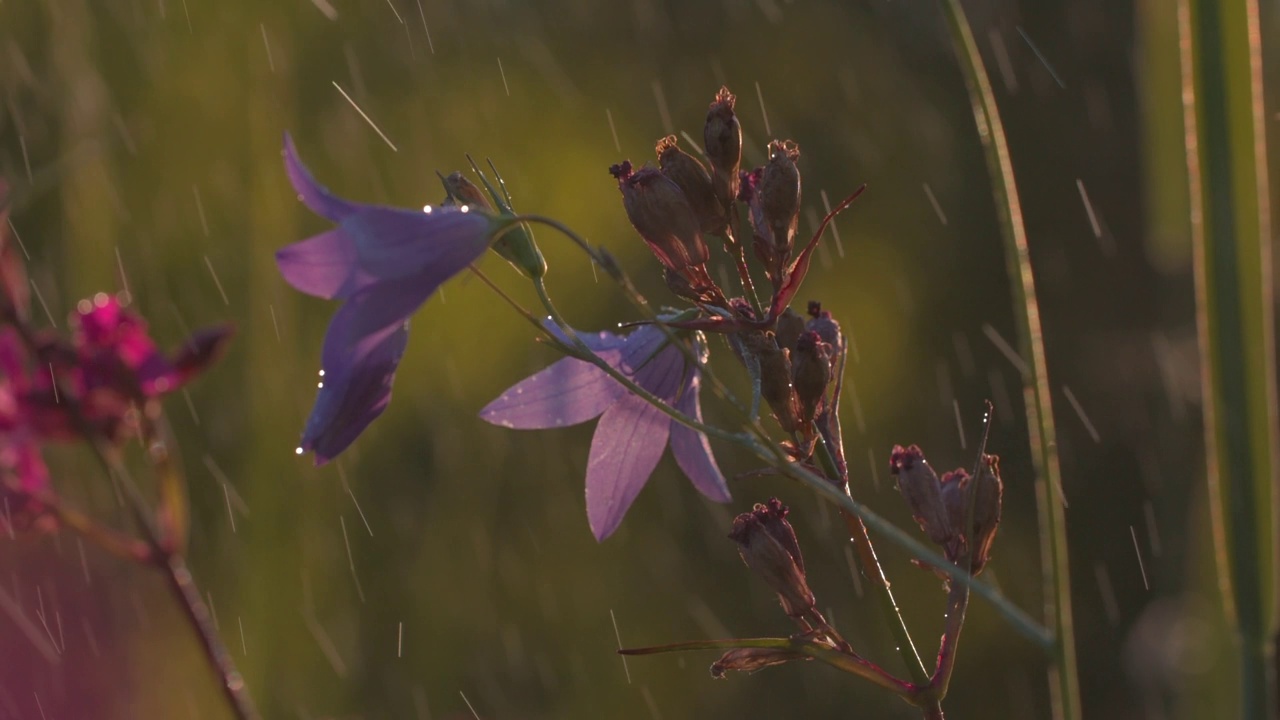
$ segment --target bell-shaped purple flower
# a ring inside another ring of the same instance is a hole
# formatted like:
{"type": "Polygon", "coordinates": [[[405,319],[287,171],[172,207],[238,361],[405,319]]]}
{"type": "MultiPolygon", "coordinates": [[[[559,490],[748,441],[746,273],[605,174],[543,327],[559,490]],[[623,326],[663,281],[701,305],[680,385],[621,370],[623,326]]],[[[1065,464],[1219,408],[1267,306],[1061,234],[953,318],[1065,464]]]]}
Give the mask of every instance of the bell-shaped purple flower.
{"type": "MultiPolygon", "coordinates": [[[[612,534],[651,475],[669,442],[676,462],[695,487],[709,499],[723,503],[731,500],[727,484],[715,461],[706,436],[679,423],[608,376],[603,370],[588,362],[569,356],[516,384],[483,409],[479,415],[490,423],[515,429],[540,429],[569,426],[600,417],[590,448],[586,479],[586,494],[589,525],[598,541],[612,534]]],[[[623,337],[606,332],[578,335],[596,355],[640,386],[685,414],[701,421],[699,372],[679,348],[670,344],[660,328],[645,326],[623,337]]]]}
{"type": "Polygon", "coordinates": [[[298,157],[291,139],[286,133],[283,152],[287,174],[301,201],[312,211],[338,224],[333,229],[276,251],[277,265],[288,284],[309,295],[345,301],[330,323],[323,345],[320,389],[298,451],[313,451],[317,464],[324,464],[346,448],[387,407],[394,375],[406,345],[408,318],[439,286],[478,259],[488,247],[497,224],[491,215],[468,207],[427,206],[418,210],[361,204],[336,197],[316,181],[298,157]]]}

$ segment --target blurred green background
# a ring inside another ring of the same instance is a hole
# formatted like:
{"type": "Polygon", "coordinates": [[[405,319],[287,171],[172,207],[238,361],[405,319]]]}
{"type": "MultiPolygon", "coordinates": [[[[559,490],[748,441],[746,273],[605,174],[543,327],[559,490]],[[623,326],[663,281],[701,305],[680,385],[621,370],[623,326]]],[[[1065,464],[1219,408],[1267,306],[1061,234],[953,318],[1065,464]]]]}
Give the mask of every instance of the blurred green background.
{"type": "MultiPolygon", "coordinates": [[[[748,146],[743,163],[758,164],[771,135],[800,142],[807,218],[865,181],[869,192],[837,222],[800,297],[820,299],[857,343],[843,418],[856,497],[908,529],[913,523],[886,476],[891,445],[918,442],[939,469],[970,463],[985,397],[998,408],[990,448],[1003,457],[1005,517],[988,577],[1033,615],[1042,607],[1032,478],[1016,370],[990,338],[1014,333],[994,206],[967,98],[936,6],[921,2],[425,1],[0,0],[0,172],[16,186],[13,223],[31,256],[30,272],[59,327],[79,297],[127,288],[162,342],[176,345],[192,327],[229,319],[240,333],[222,365],[168,405],[190,482],[195,521],[191,562],[258,703],[269,718],[468,718],[548,718],[913,718],[917,712],[860,681],[808,663],[713,682],[708,653],[619,660],[613,620],[624,645],[790,632],[772,594],[745,570],[726,534],[733,514],[775,494],[791,505],[820,607],[863,654],[902,672],[876,602],[859,594],[836,516],[806,491],[767,477],[735,481],[731,506],[704,502],[666,458],[615,537],[597,545],[586,527],[582,482],[591,426],[528,434],[487,426],[475,412],[507,386],[555,358],[514,314],[473,278],[455,279],[417,315],[391,407],[338,462],[318,470],[293,452],[313,394],[320,342],[333,304],[295,294],[275,273],[272,251],[327,227],[297,202],[280,165],[280,136],[288,129],[321,182],[351,199],[415,207],[442,197],[435,174],[465,167],[465,152],[497,162],[520,209],[555,216],[616,253],[652,300],[670,301],[653,259],[628,225],[606,167],[620,159],[649,160],[654,139],[681,130],[699,139],[707,103],[722,82],[737,93],[748,146]],[[335,88],[337,82],[399,150],[385,144],[335,88]]],[[[1163,0],[1001,0],[967,3],[1005,116],[1028,224],[1059,423],[1085,715],[1092,718],[1206,717],[1232,698],[1208,550],[1174,7],[1163,0]]],[[[31,615],[41,609],[65,649],[57,665],[42,660],[8,619],[0,619],[0,718],[220,718],[227,714],[195,642],[157,578],[62,536],[0,540],[0,581],[31,615]]],[[[1036,650],[975,599],[947,707],[954,717],[1047,717],[1046,665],[1036,650]]],[[[624,298],[566,243],[541,231],[553,291],[576,326],[593,330],[632,317],[624,298]]],[[[932,657],[945,601],[937,580],[884,540],[877,546],[923,655],[932,657]]],[[[68,498],[124,525],[107,481],[74,449],[46,453],[68,498]]],[[[514,271],[491,255],[485,268],[531,308],[534,298],[514,271]]],[[[719,339],[711,349],[725,379],[742,388],[742,374],[719,339]]],[[[727,446],[718,455],[726,474],[756,469],[727,446]]],[[[1264,38],[1277,36],[1280,7],[1264,2],[1264,38]]]]}

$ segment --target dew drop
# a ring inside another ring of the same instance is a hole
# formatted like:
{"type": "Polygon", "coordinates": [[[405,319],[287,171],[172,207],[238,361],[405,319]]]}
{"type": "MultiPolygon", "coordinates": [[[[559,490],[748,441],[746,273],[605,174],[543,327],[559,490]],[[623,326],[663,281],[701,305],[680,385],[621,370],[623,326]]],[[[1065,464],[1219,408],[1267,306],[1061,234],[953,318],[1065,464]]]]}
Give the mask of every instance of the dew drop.
{"type": "Polygon", "coordinates": [[[460,206],[460,212],[465,213],[469,212],[469,206],[465,205],[461,205],[463,206],[460,206]]]}
{"type": "Polygon", "coordinates": [[[318,373],[320,377],[324,377],[325,373],[325,372],[322,368],[318,373]]]}
{"type": "Polygon", "coordinates": [[[423,212],[427,214],[431,213],[433,209],[430,205],[425,205],[423,208],[423,212]]]}
{"type": "Polygon", "coordinates": [[[303,454],[304,451],[302,447],[297,447],[295,450],[295,454],[299,455],[303,454]]]}

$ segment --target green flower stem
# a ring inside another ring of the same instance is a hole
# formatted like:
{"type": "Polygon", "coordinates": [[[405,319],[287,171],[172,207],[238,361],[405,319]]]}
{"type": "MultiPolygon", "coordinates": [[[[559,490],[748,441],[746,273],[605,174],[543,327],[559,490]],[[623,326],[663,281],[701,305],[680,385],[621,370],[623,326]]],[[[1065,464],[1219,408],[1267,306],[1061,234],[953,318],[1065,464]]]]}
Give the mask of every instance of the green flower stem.
{"type": "MultiPolygon", "coordinates": [[[[908,672],[917,685],[928,685],[930,679],[899,609],[886,576],[879,562],[865,525],[857,516],[841,509],[862,567],[863,574],[875,586],[882,608],[896,641],[898,651],[907,667],[908,672]]],[[[816,454],[831,482],[840,484],[848,495],[848,480],[840,475],[834,458],[822,435],[814,428],[814,432],[817,437],[816,454]]]]}
{"type": "Polygon", "coordinates": [[[955,52],[968,89],[979,134],[983,144],[1000,219],[1012,284],[1022,354],[1030,359],[1029,372],[1023,377],[1026,415],[1036,476],[1046,615],[1053,628],[1052,654],[1056,704],[1055,717],[1064,720],[1079,720],[1081,711],[1073,623],[1067,538],[1056,437],[1038,305],[1027,240],[1007,142],[990,82],[967,20],[959,0],[940,0],[951,30],[955,52]]]}

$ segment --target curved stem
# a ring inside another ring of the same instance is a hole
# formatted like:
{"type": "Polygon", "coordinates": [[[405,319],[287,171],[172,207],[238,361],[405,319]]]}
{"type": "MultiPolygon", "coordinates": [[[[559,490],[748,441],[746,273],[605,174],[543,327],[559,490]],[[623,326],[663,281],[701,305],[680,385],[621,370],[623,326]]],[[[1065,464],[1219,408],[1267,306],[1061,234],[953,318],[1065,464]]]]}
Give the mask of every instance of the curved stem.
{"type": "Polygon", "coordinates": [[[1066,524],[1054,422],[1041,325],[1027,239],[1009,149],[989,79],[960,0],[940,0],[950,26],[954,49],[968,89],[979,136],[986,151],[987,164],[1000,217],[1023,355],[1029,356],[1029,371],[1023,378],[1025,405],[1037,489],[1046,617],[1053,629],[1052,655],[1055,690],[1055,717],[1074,720],[1081,716],[1079,682],[1077,672],[1066,524]]]}

